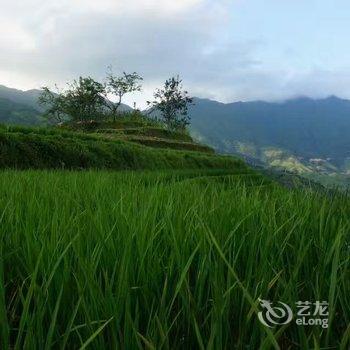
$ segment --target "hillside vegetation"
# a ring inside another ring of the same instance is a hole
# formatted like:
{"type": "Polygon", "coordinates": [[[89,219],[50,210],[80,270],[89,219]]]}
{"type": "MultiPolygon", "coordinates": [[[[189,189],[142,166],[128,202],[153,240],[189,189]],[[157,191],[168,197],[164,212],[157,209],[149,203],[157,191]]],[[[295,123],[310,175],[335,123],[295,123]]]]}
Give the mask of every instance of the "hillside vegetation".
{"type": "Polygon", "coordinates": [[[122,118],[115,123],[95,122],[83,124],[71,124],[58,128],[30,128],[1,126],[0,131],[0,168],[33,169],[74,169],[101,168],[118,170],[133,169],[185,169],[208,168],[246,168],[245,164],[241,161],[232,157],[215,155],[209,147],[194,143],[188,135],[168,131],[160,127],[156,128],[154,124],[150,125],[138,118],[122,118]],[[151,147],[139,145],[141,143],[151,147]]]}
{"type": "MultiPolygon", "coordinates": [[[[254,170],[235,157],[217,155],[212,148],[194,141],[186,129],[145,117],[138,111],[88,119],[90,114],[64,121],[53,127],[39,128],[0,126],[0,349],[249,349],[333,348],[345,350],[350,346],[349,258],[350,230],[350,200],[345,192],[327,191],[323,187],[291,174],[254,170]],[[258,321],[259,299],[287,303],[296,314],[296,301],[327,301],[329,305],[328,327],[298,326],[295,320],[281,327],[268,328],[258,321]]],[[[269,149],[267,155],[275,158],[279,150],[269,149]]],[[[288,163],[298,166],[291,158],[288,163]]]]}
{"type": "MultiPolygon", "coordinates": [[[[350,102],[333,96],[325,99],[314,100],[309,98],[298,98],[278,103],[271,103],[260,101],[223,104],[219,102],[196,98],[194,106],[190,106],[189,113],[192,119],[191,134],[203,143],[208,144],[216,150],[222,153],[229,153],[241,156],[252,165],[261,165],[294,172],[307,176],[328,186],[335,185],[348,186],[350,182],[349,162],[350,102]]],[[[46,109],[38,103],[38,98],[43,91],[39,90],[22,91],[0,86],[0,122],[9,124],[30,125],[46,124],[43,119],[38,116],[46,109]]],[[[149,146],[158,145],[158,147],[178,149],[197,150],[190,145],[180,145],[176,142],[164,142],[169,137],[161,137],[146,130],[142,134],[140,130],[135,131],[136,137],[131,129],[123,139],[149,146]],[[151,139],[156,136],[159,140],[151,139]]],[[[119,111],[132,111],[131,107],[121,104],[119,111]]]]}
{"type": "Polygon", "coordinates": [[[249,102],[241,102],[225,104],[203,99],[195,99],[195,105],[190,108],[190,113],[192,117],[192,131],[202,137],[202,141],[211,145],[218,151],[243,155],[249,159],[259,161],[266,165],[294,171],[301,173],[319,173],[323,174],[340,173],[347,174],[347,162],[350,157],[350,101],[332,97],[316,100],[308,98],[298,98],[278,103],[270,103],[261,101],[249,102]]]}
{"type": "Polygon", "coordinates": [[[16,103],[11,100],[0,97],[0,122],[3,123],[17,125],[24,125],[31,126],[40,125],[44,124],[44,119],[40,115],[41,113],[31,107],[24,104],[16,103]]]}
{"type": "Polygon", "coordinates": [[[349,349],[350,302],[349,261],[350,202],[348,197],[340,195],[323,196],[313,191],[287,190],[261,176],[249,173],[246,168],[227,171],[150,172],[146,173],[122,172],[4,171],[0,178],[1,257],[0,272],[0,336],[2,349],[86,349],[230,349],[237,348],[262,349],[320,348],[349,349]],[[329,327],[299,326],[292,322],[286,326],[270,329],[260,324],[257,317],[259,298],[284,302],[294,308],[297,300],[329,301],[329,327]]]}

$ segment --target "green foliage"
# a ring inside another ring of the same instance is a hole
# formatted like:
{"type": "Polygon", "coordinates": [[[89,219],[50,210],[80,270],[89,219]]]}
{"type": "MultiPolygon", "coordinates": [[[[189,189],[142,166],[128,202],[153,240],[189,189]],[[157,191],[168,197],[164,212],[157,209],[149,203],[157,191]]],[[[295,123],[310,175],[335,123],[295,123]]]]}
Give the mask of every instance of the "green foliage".
{"type": "Polygon", "coordinates": [[[157,89],[154,95],[155,100],[153,102],[147,101],[152,111],[156,111],[160,112],[163,121],[169,129],[185,129],[190,123],[190,118],[188,114],[188,106],[193,103],[193,99],[188,96],[188,92],[183,90],[182,81],[178,76],[166,80],[163,89],[157,89]]]}
{"type": "Polygon", "coordinates": [[[44,123],[44,121],[41,117],[39,112],[30,106],[14,102],[11,100],[3,98],[0,98],[0,122],[11,124],[34,125],[39,125],[44,123]]]}
{"type": "Polygon", "coordinates": [[[97,131],[98,133],[109,134],[130,135],[141,136],[145,136],[165,139],[170,140],[174,140],[188,142],[193,142],[192,137],[188,133],[176,131],[169,130],[161,127],[149,126],[130,127],[130,123],[126,125],[118,125],[123,127],[121,128],[114,128],[98,129],[97,131]]]}
{"type": "Polygon", "coordinates": [[[3,171],[0,178],[1,257],[0,272],[0,335],[2,349],[79,349],[88,344],[91,349],[274,349],[349,348],[349,268],[350,201],[348,197],[339,195],[325,196],[312,191],[286,190],[242,169],[236,168],[231,175],[228,171],[197,171],[153,173],[113,172],[3,171]],[[299,300],[325,300],[330,303],[329,328],[301,327],[294,324],[270,330],[260,324],[257,317],[258,298],[284,302],[292,306],[299,300]]]}
{"type": "Polygon", "coordinates": [[[208,146],[192,142],[187,142],[179,141],[168,139],[164,139],[153,137],[142,136],[132,135],[119,136],[119,137],[128,141],[138,143],[147,146],[159,148],[164,148],[181,150],[194,151],[208,153],[216,153],[213,149],[208,146]]]}
{"type": "Polygon", "coordinates": [[[140,83],[143,79],[140,75],[135,72],[129,73],[123,72],[123,76],[116,76],[110,68],[107,74],[107,79],[105,89],[105,98],[106,105],[114,119],[118,116],[119,109],[121,105],[123,97],[128,93],[139,92],[143,89],[140,83]],[[115,103],[109,100],[109,95],[117,98],[117,102],[115,103]]]}
{"type": "Polygon", "coordinates": [[[122,99],[125,94],[142,90],[139,82],[143,79],[136,73],[129,74],[124,72],[122,77],[115,76],[111,70],[107,76],[105,85],[96,81],[90,77],[85,78],[81,77],[68,84],[67,89],[60,91],[56,86],[56,92],[51,91],[48,87],[44,87],[37,102],[46,109],[44,115],[52,122],[56,124],[69,120],[78,121],[94,120],[103,118],[105,119],[111,116],[115,119],[119,116],[119,110],[122,103],[122,99]],[[115,103],[109,100],[111,96],[115,97],[119,100],[115,103]]]}
{"type": "Polygon", "coordinates": [[[316,181],[329,188],[336,188],[340,189],[349,190],[350,188],[350,174],[341,174],[337,173],[329,174],[318,174],[313,173],[304,175],[306,177],[312,180],[312,181],[316,181]]]}
{"type": "Polygon", "coordinates": [[[158,122],[152,119],[147,118],[138,112],[135,112],[130,115],[126,114],[115,121],[93,121],[86,123],[74,125],[70,124],[67,126],[72,128],[92,132],[96,132],[107,139],[116,140],[124,140],[152,147],[194,151],[209,153],[214,153],[213,149],[207,146],[196,143],[188,133],[184,131],[175,131],[167,129],[158,122]]]}
{"type": "Polygon", "coordinates": [[[85,131],[89,132],[96,131],[103,129],[127,129],[132,128],[155,127],[163,127],[161,123],[153,119],[147,117],[139,111],[134,110],[129,112],[118,112],[118,118],[115,119],[113,116],[108,115],[107,114],[105,118],[97,120],[91,120],[79,122],[66,122],[60,126],[68,130],[85,131]]]}
{"type": "Polygon", "coordinates": [[[68,119],[67,110],[65,104],[66,103],[65,96],[62,94],[55,93],[51,91],[48,87],[43,87],[40,95],[38,99],[38,104],[45,109],[43,116],[48,119],[48,121],[54,124],[60,123],[68,119]]]}
{"type": "MultiPolygon", "coordinates": [[[[293,157],[301,165],[300,170],[304,172],[306,166],[312,169],[315,173],[319,172],[315,165],[309,162],[313,158],[320,158],[325,161],[320,172],[329,173],[335,171],[329,170],[329,165],[335,166],[338,172],[346,172],[345,163],[349,156],[350,142],[350,101],[331,97],[324,99],[317,100],[301,98],[279,103],[269,103],[260,101],[252,102],[240,102],[227,104],[201,99],[195,99],[195,106],[190,108],[191,120],[191,128],[201,136],[204,142],[214,146],[220,152],[239,154],[259,160],[268,165],[280,157],[265,158],[265,151],[272,148],[283,153],[284,160],[293,157]]],[[[295,163],[291,165],[288,161],[281,165],[288,168],[295,168],[295,163]]]]}
{"type": "Polygon", "coordinates": [[[104,86],[90,77],[85,78],[81,77],[77,80],[74,80],[73,83],[68,84],[68,88],[63,92],[58,91],[55,93],[45,86],[42,93],[39,98],[39,103],[43,106],[47,106],[48,108],[44,115],[54,122],[61,122],[70,117],[74,121],[80,121],[100,118],[103,114],[103,108],[105,104],[105,99],[103,95],[105,90],[104,86]]]}
{"type": "Polygon", "coordinates": [[[140,144],[151,147],[202,152],[209,153],[214,153],[213,149],[207,146],[196,143],[186,130],[177,130],[177,131],[166,129],[163,123],[145,116],[138,111],[119,113],[118,118],[114,119],[93,120],[84,122],[69,122],[61,125],[61,129],[80,131],[91,133],[96,133],[108,140],[122,140],[140,144]]]}
{"type": "Polygon", "coordinates": [[[181,169],[212,168],[223,168],[246,167],[242,161],[229,157],[190,152],[154,149],[123,141],[108,140],[102,136],[47,128],[3,127],[0,131],[0,168],[15,168],[20,169],[37,168],[41,169],[48,168],[66,168],[70,169],[103,168],[122,170],[127,169],[181,169]]]}

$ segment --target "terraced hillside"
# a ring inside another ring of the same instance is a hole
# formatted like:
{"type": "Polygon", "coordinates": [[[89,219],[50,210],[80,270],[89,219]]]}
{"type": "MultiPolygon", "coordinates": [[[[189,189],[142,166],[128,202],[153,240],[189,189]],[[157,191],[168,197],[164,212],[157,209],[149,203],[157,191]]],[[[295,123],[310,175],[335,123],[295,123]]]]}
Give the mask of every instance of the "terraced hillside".
{"type": "Polygon", "coordinates": [[[221,156],[214,154],[213,150],[206,146],[194,142],[188,134],[169,131],[147,120],[123,118],[114,122],[94,122],[69,124],[54,128],[32,128],[4,126],[0,127],[0,168],[33,169],[72,169],[101,168],[118,170],[135,169],[182,169],[215,168],[221,169],[234,168],[247,168],[243,162],[229,156],[221,156]]]}
{"type": "Polygon", "coordinates": [[[293,176],[280,178],[267,173],[256,172],[239,159],[217,155],[209,148],[194,142],[187,133],[169,131],[149,120],[122,118],[114,122],[95,122],[68,124],[55,128],[0,127],[0,240],[0,349],[104,349],[109,348],[146,349],[317,348],[334,348],[347,349],[349,344],[349,282],[349,199],[345,194],[336,192],[328,193],[293,176]],[[293,307],[297,300],[326,300],[329,304],[328,328],[299,327],[295,324],[272,329],[263,326],[258,319],[260,298],[284,302],[293,307]]]}
{"type": "Polygon", "coordinates": [[[199,143],[193,140],[193,139],[187,131],[182,131],[184,132],[168,130],[165,126],[158,122],[147,118],[137,117],[127,115],[114,121],[93,121],[81,123],[71,123],[62,126],[69,130],[82,131],[88,133],[98,134],[110,140],[122,140],[140,144],[151,147],[201,152],[214,154],[214,150],[208,146],[199,143]]]}

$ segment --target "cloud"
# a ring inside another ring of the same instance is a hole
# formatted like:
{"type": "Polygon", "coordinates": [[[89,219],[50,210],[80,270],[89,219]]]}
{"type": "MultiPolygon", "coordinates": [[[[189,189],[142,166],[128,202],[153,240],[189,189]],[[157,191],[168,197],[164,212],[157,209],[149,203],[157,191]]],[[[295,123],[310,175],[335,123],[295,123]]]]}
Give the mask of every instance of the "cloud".
{"type": "Polygon", "coordinates": [[[1,16],[0,15],[1,29],[0,46],[2,51],[2,55],[10,52],[23,51],[29,51],[35,49],[35,38],[28,33],[24,28],[17,23],[14,23],[1,16]]]}
{"type": "Polygon", "coordinates": [[[298,71],[283,69],[273,69],[260,66],[256,66],[248,69],[236,70],[230,74],[230,79],[222,79],[215,89],[210,89],[210,85],[204,80],[198,87],[194,87],[195,95],[202,97],[207,97],[224,102],[261,100],[268,101],[282,101],[291,98],[303,96],[307,96],[315,98],[322,98],[334,95],[345,98],[350,98],[350,74],[348,69],[331,70],[317,69],[313,69],[298,71]]]}
{"type": "Polygon", "coordinates": [[[242,39],[235,35],[232,25],[232,14],[237,8],[231,4],[239,4],[242,0],[127,0],[60,0],[23,0],[19,3],[14,1],[3,4],[0,16],[0,43],[2,50],[0,61],[2,83],[21,88],[32,88],[46,84],[63,83],[80,75],[90,75],[101,80],[107,67],[112,64],[116,71],[136,71],[145,77],[145,96],[136,96],[135,100],[150,99],[153,89],[171,75],[180,74],[184,79],[186,86],[192,93],[201,97],[210,97],[225,101],[259,99],[282,99],[293,95],[302,94],[349,93],[350,77],[342,71],[309,69],[294,71],[291,67],[275,66],[261,55],[268,45],[259,34],[242,39]]]}
{"type": "Polygon", "coordinates": [[[126,1],[104,0],[98,1],[84,0],[70,1],[64,0],[60,2],[49,0],[44,3],[34,0],[27,0],[20,6],[13,4],[6,5],[2,14],[8,20],[0,22],[0,31],[6,34],[7,42],[0,42],[9,51],[9,43],[13,43],[11,50],[0,57],[1,67],[13,70],[22,70],[24,74],[33,76],[43,74],[62,76],[82,70],[90,70],[92,74],[99,73],[108,63],[115,63],[123,69],[145,69],[146,73],[160,75],[167,70],[179,69],[186,64],[191,65],[197,55],[201,57],[201,52],[219,33],[223,19],[222,5],[208,5],[208,1],[198,0],[164,1],[148,0],[132,0],[126,1]]]}
{"type": "MultiPolygon", "coordinates": [[[[138,0],[123,1],[107,0],[103,0],[98,2],[89,0],[76,0],[74,3],[74,9],[84,9],[89,11],[106,12],[115,14],[138,13],[142,12],[143,13],[148,11],[153,13],[153,15],[173,15],[180,12],[192,9],[197,5],[202,3],[202,0],[182,0],[178,1],[170,0],[143,0],[142,2],[138,0]]],[[[71,2],[66,1],[65,4],[70,6],[71,2]]]]}
{"type": "Polygon", "coordinates": [[[14,2],[6,5],[1,15],[7,17],[7,22],[0,22],[0,30],[8,33],[7,42],[0,41],[1,45],[6,48],[5,54],[0,56],[0,64],[3,71],[10,72],[17,77],[22,74],[20,85],[27,85],[31,80],[33,84],[63,82],[79,75],[91,75],[98,78],[102,77],[108,65],[112,64],[116,70],[138,71],[143,75],[148,83],[146,90],[154,86],[173,74],[181,74],[186,80],[191,81],[213,69],[215,65],[222,64],[215,55],[222,56],[224,52],[218,43],[222,33],[228,25],[228,1],[219,0],[214,3],[208,0],[165,0],[161,1],[151,0],[131,0],[127,1],[103,0],[98,1],[84,0],[69,1],[65,0],[58,2],[51,0],[44,2],[37,0],[25,0],[21,6],[14,2]]]}

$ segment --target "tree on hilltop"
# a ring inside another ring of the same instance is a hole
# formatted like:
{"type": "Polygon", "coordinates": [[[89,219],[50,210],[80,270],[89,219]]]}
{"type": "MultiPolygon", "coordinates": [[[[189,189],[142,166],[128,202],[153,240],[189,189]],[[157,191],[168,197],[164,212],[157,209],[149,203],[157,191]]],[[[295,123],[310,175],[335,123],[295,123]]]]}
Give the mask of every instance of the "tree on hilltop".
{"type": "Polygon", "coordinates": [[[104,85],[96,81],[90,77],[85,78],[81,77],[68,84],[68,88],[64,91],[57,90],[56,92],[51,91],[48,87],[43,87],[43,91],[39,98],[39,104],[49,107],[44,114],[51,120],[57,122],[61,122],[69,118],[75,121],[80,121],[99,118],[103,113],[103,109],[105,105],[105,89],[104,85]]]}
{"type": "Polygon", "coordinates": [[[163,121],[169,129],[183,129],[190,124],[190,118],[188,114],[188,109],[189,105],[193,104],[193,98],[191,98],[186,90],[183,90],[182,80],[178,76],[167,79],[162,89],[157,89],[154,95],[155,100],[151,102],[147,102],[153,111],[157,109],[160,113],[163,121]]]}
{"type": "Polygon", "coordinates": [[[123,76],[116,76],[110,68],[107,74],[106,85],[106,90],[105,88],[106,96],[105,100],[106,102],[106,107],[108,108],[114,119],[116,118],[124,96],[129,93],[138,92],[142,91],[142,86],[140,82],[144,79],[136,72],[130,73],[123,72],[123,76]],[[111,95],[117,98],[117,102],[113,102],[108,99],[107,95],[111,95]]]}
{"type": "Polygon", "coordinates": [[[84,78],[80,76],[79,80],[74,80],[73,83],[69,84],[69,88],[66,92],[65,97],[67,101],[68,113],[75,120],[83,120],[94,119],[98,118],[102,115],[103,111],[103,107],[105,103],[104,93],[105,89],[103,85],[90,77],[84,78]]]}
{"type": "Polygon", "coordinates": [[[56,92],[51,91],[48,87],[44,86],[46,87],[42,87],[42,92],[39,97],[38,100],[39,105],[46,107],[46,111],[44,112],[44,116],[50,121],[54,123],[54,124],[64,122],[67,117],[66,109],[65,104],[65,100],[63,94],[59,92],[58,88],[56,86],[56,92]]]}

